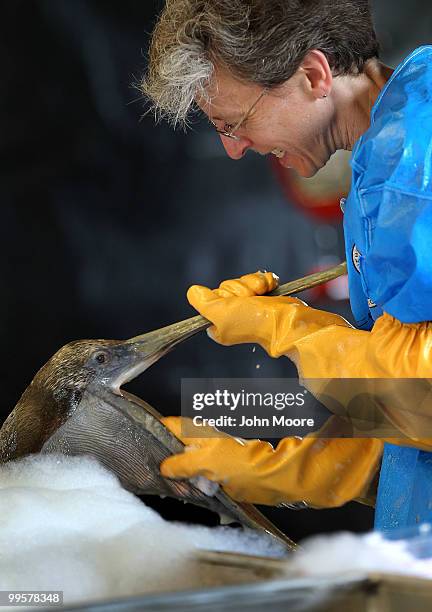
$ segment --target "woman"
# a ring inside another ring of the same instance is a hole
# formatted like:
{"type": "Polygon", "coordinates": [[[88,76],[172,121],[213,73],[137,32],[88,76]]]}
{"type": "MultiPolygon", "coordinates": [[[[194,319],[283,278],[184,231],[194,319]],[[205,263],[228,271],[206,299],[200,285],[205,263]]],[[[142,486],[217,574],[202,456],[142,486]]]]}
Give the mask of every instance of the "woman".
{"type": "MultiPolygon", "coordinates": [[[[224,283],[218,291],[193,286],[187,295],[191,304],[213,323],[211,337],[223,344],[258,342],[272,356],[286,355],[295,362],[302,378],[392,380],[394,392],[386,395],[386,414],[408,439],[396,446],[377,439],[286,438],[275,449],[261,441],[240,442],[230,437],[185,439],[191,450],[166,460],[161,467],[163,475],[178,478],[202,474],[220,483],[237,499],[270,504],[301,502],[319,507],[337,506],[351,499],[374,501],[377,476],[376,526],[389,529],[432,519],[432,447],[427,429],[431,405],[428,392],[422,395],[421,411],[410,405],[408,389],[396,383],[401,379],[426,379],[430,373],[429,356],[432,346],[432,263],[428,251],[432,225],[432,46],[417,49],[393,71],[378,60],[378,46],[367,1],[349,0],[168,0],[153,34],[149,70],[142,87],[157,111],[175,123],[184,122],[192,109],[199,107],[214,125],[230,158],[240,159],[248,149],[277,156],[281,164],[308,178],[317,172],[337,149],[352,150],[352,188],[344,206],[344,225],[351,303],[357,329],[336,315],[311,309],[298,299],[261,296],[275,286],[272,275],[255,274],[224,283]]],[[[181,427],[178,419],[168,418],[165,423],[181,437],[181,427]]]]}

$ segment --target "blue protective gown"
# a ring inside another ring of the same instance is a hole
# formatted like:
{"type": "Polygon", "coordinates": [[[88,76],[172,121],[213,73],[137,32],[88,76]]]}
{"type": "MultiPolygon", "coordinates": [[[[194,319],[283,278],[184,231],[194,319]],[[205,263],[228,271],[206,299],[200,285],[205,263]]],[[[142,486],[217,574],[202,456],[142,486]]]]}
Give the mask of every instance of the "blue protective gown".
{"type": "MultiPolygon", "coordinates": [[[[400,64],[380,94],[372,110],[370,127],[354,146],[352,158],[352,187],[344,206],[344,228],[351,306],[358,328],[370,329],[377,318],[385,311],[405,323],[432,321],[432,46],[424,46],[417,49],[400,64]]],[[[385,530],[409,526],[424,521],[432,521],[432,453],[386,444],[381,469],[375,519],[376,528],[385,530]]]]}

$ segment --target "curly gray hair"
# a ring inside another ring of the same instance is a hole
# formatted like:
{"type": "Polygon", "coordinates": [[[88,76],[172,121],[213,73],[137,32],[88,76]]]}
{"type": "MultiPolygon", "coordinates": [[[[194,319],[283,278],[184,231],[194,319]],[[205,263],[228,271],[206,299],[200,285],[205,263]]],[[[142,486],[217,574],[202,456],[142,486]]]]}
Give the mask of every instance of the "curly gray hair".
{"type": "Polygon", "coordinates": [[[295,73],[307,52],[317,48],[325,54],[335,75],[361,72],[367,60],[378,55],[378,45],[373,26],[368,0],[168,0],[153,32],[150,48],[148,71],[141,84],[141,89],[149,101],[157,117],[165,117],[174,124],[184,123],[197,97],[207,98],[207,90],[217,65],[226,69],[238,79],[270,88],[285,82],[295,73]]]}

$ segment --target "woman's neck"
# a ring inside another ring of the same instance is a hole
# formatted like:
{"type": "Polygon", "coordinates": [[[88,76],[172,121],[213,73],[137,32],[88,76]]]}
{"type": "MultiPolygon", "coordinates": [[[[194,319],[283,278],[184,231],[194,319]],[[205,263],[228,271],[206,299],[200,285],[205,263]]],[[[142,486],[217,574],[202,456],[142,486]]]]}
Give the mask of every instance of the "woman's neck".
{"type": "Polygon", "coordinates": [[[344,75],[334,78],[333,85],[333,95],[337,101],[336,107],[337,111],[333,125],[333,136],[338,148],[352,150],[355,143],[365,131],[369,128],[371,111],[381,91],[393,73],[392,69],[376,59],[368,60],[363,72],[359,75],[344,75]]]}

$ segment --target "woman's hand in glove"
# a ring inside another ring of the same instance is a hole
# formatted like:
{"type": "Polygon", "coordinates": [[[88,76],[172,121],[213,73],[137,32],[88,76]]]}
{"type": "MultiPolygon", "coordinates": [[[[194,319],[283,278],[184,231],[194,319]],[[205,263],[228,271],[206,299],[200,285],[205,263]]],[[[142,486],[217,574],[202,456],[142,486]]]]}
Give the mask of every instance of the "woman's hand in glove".
{"type": "Polygon", "coordinates": [[[170,478],[187,479],[198,475],[221,484],[226,492],[238,501],[270,505],[303,501],[315,507],[337,507],[355,498],[365,498],[370,484],[378,469],[382,450],[382,443],[374,439],[339,439],[331,437],[332,419],[319,431],[322,437],[288,438],[281,440],[275,450],[268,442],[235,438],[209,427],[194,426],[190,420],[177,417],[168,417],[161,420],[186,445],[185,452],[166,458],[161,465],[161,475],[170,478]]]}

